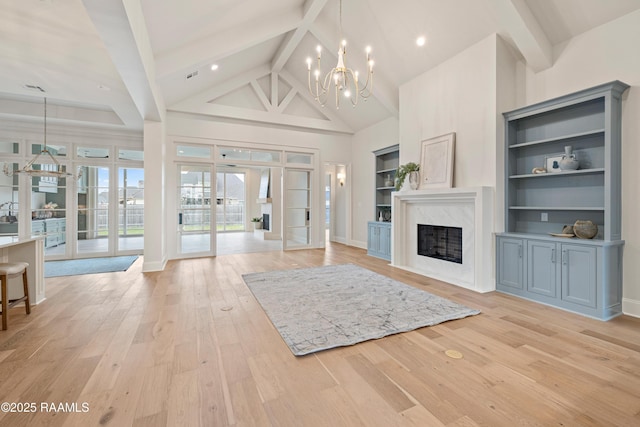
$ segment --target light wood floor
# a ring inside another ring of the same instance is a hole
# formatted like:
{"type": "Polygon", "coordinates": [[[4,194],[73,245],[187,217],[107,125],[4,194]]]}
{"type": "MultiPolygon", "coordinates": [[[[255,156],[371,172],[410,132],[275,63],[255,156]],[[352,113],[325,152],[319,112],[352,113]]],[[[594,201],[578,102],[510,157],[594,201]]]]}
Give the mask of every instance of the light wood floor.
{"type": "Polygon", "coordinates": [[[623,316],[605,323],[497,293],[478,294],[390,267],[383,261],[366,256],[364,251],[333,243],[326,251],[319,250],[233,255],[170,262],[164,272],[142,275],[140,259],[128,272],[47,279],[47,300],[26,316],[21,306],[10,310],[9,331],[0,332],[0,402],[36,403],[38,413],[0,413],[1,426],[272,426],[636,426],[640,425],[640,320],[623,316]],[[481,315],[300,358],[294,358],[240,277],[242,273],[351,262],[483,311],[481,315]],[[78,403],[77,412],[42,412],[41,403],[78,403]],[[465,356],[459,360],[445,356],[445,349],[457,350],[465,356]]]}

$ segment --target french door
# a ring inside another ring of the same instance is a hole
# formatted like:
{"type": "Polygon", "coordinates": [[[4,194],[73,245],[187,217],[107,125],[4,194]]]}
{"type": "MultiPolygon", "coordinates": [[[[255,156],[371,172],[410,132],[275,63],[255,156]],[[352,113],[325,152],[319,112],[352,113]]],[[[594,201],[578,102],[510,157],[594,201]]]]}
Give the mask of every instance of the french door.
{"type": "Polygon", "coordinates": [[[312,219],[312,184],[311,179],[312,175],[312,171],[308,170],[294,169],[286,168],[284,184],[285,188],[284,206],[285,218],[285,228],[284,249],[299,249],[311,247],[312,219]]]}
{"type": "Polygon", "coordinates": [[[183,254],[211,254],[215,235],[212,231],[214,226],[215,214],[212,215],[212,174],[210,165],[194,165],[182,164],[178,166],[179,177],[177,218],[178,222],[178,253],[183,254]]]}
{"type": "Polygon", "coordinates": [[[245,231],[246,215],[246,195],[245,178],[246,176],[244,172],[216,172],[216,232],[245,231]]]}

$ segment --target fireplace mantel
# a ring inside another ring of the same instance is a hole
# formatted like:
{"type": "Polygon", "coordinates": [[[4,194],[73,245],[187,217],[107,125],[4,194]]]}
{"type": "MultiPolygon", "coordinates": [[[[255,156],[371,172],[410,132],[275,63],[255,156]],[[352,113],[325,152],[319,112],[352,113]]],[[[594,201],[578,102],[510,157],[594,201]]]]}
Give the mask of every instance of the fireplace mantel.
{"type": "Polygon", "coordinates": [[[479,292],[487,292],[495,290],[493,259],[494,188],[490,187],[471,187],[467,188],[456,188],[402,191],[393,193],[392,207],[393,211],[392,234],[392,265],[396,267],[437,279],[479,292]],[[438,223],[433,225],[460,227],[463,229],[463,264],[459,265],[447,261],[423,257],[417,254],[417,223],[438,223]]]}

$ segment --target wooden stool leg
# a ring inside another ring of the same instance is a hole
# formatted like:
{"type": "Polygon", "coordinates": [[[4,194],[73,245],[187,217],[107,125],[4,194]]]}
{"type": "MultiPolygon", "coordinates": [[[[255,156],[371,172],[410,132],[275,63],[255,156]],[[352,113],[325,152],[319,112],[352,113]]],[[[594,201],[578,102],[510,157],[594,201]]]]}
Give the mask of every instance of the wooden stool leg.
{"type": "Polygon", "coordinates": [[[26,267],[23,273],[23,278],[24,294],[26,298],[25,301],[26,314],[30,314],[30,305],[29,292],[28,285],[27,270],[26,267]]]}
{"type": "Polygon", "coordinates": [[[1,286],[2,308],[2,330],[7,330],[7,325],[8,303],[7,280],[7,276],[5,275],[0,276],[1,286]]]}

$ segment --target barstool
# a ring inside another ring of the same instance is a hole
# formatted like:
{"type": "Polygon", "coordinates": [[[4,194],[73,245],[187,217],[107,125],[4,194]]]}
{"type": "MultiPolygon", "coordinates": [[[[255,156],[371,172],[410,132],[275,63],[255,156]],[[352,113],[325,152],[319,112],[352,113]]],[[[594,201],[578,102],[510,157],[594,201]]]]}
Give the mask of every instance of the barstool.
{"type": "Polygon", "coordinates": [[[27,272],[28,263],[24,262],[10,262],[6,263],[0,263],[1,299],[2,297],[2,330],[7,330],[7,321],[8,309],[21,302],[25,301],[26,315],[30,314],[30,305],[28,285],[27,272]],[[11,278],[18,277],[20,274],[23,277],[24,297],[9,301],[8,298],[8,280],[11,278]]]}

